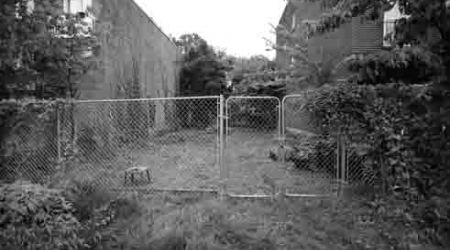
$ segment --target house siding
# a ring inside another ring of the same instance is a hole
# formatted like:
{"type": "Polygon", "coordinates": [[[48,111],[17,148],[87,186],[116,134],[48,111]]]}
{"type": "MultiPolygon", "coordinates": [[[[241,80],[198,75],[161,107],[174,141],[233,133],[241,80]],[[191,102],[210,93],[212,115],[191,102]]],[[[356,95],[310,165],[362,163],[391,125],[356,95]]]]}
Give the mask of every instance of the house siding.
{"type": "MultiPolygon", "coordinates": [[[[354,17],[352,21],[345,24],[333,31],[323,34],[315,36],[308,41],[308,58],[312,61],[321,62],[330,62],[335,65],[346,57],[352,54],[363,54],[375,52],[382,49],[383,41],[383,25],[382,21],[363,21],[362,17],[354,17]]],[[[292,15],[297,15],[296,19],[299,24],[295,32],[306,32],[306,26],[300,23],[306,19],[316,19],[324,13],[324,10],[319,2],[309,2],[304,1],[294,4],[288,4],[279,23],[288,27],[291,26],[292,15]]],[[[290,64],[290,58],[284,53],[280,52],[276,54],[276,61],[279,67],[283,68],[290,64]]],[[[339,79],[347,77],[350,73],[345,67],[337,68],[334,78],[339,79]]],[[[294,41],[289,41],[290,46],[296,43],[294,41]]],[[[292,90],[296,88],[288,88],[292,90]]]]}
{"type": "Polygon", "coordinates": [[[369,53],[376,52],[381,50],[383,45],[383,23],[381,19],[373,21],[365,20],[361,17],[356,17],[352,19],[351,27],[352,25],[352,36],[351,34],[352,42],[352,53],[357,54],[364,54],[369,53]]]}

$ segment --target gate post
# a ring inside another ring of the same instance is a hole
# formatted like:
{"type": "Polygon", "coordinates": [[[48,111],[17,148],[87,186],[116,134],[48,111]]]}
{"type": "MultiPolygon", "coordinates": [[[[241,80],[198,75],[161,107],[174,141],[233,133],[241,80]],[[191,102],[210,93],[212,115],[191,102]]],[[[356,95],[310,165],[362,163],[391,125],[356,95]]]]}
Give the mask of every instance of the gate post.
{"type": "Polygon", "coordinates": [[[57,126],[56,131],[57,141],[56,139],[57,149],[58,167],[60,167],[60,165],[62,162],[61,141],[61,135],[62,137],[61,128],[61,113],[62,109],[60,104],[58,101],[56,104],[56,112],[57,126]]]}
{"type": "Polygon", "coordinates": [[[347,183],[347,163],[346,148],[344,139],[342,134],[340,130],[339,131],[337,135],[337,171],[338,191],[338,196],[342,195],[343,194],[343,190],[345,186],[347,183]]]}
{"type": "Polygon", "coordinates": [[[226,193],[226,182],[227,176],[224,161],[224,152],[225,148],[224,137],[225,130],[224,129],[224,98],[222,94],[221,94],[219,98],[219,157],[220,179],[220,198],[222,201],[225,197],[226,193]]]}

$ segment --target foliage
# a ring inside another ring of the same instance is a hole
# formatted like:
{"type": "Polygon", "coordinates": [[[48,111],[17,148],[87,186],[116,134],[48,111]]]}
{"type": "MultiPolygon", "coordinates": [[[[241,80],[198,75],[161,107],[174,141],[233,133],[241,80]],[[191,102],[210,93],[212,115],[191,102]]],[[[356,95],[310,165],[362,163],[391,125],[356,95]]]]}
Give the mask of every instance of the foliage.
{"type": "Polygon", "coordinates": [[[186,34],[181,36],[175,43],[181,48],[183,53],[183,63],[180,75],[181,93],[182,96],[192,96],[215,95],[222,93],[224,93],[226,88],[225,83],[226,72],[228,69],[222,60],[224,55],[216,51],[203,39],[196,34],[186,34]]]}
{"type": "MultiPolygon", "coordinates": [[[[251,99],[249,100],[236,100],[230,103],[230,105],[232,124],[239,124],[253,128],[263,129],[267,128],[264,124],[268,125],[268,128],[276,128],[277,124],[278,114],[277,110],[278,104],[274,99],[251,99]]],[[[284,75],[277,71],[271,70],[267,70],[244,74],[243,78],[238,82],[233,83],[233,96],[266,96],[275,97],[281,100],[286,94],[286,80],[284,75]]]]}
{"type": "Polygon", "coordinates": [[[442,61],[439,57],[425,49],[424,48],[415,46],[415,47],[396,48],[390,51],[382,51],[377,53],[373,53],[353,61],[349,66],[352,71],[357,73],[356,83],[365,84],[386,84],[392,82],[402,82],[406,84],[418,84],[432,82],[440,82],[445,70],[443,67],[442,61]]]}
{"type": "Polygon", "coordinates": [[[11,179],[13,180],[21,175],[25,178],[36,181],[42,181],[47,174],[50,174],[56,164],[57,152],[56,130],[57,126],[56,119],[58,106],[61,102],[60,100],[36,102],[30,99],[12,100],[0,102],[0,138],[1,142],[0,149],[0,178],[11,179]]]}
{"type": "MultiPolygon", "coordinates": [[[[78,94],[78,85],[81,77],[96,65],[95,56],[99,43],[94,33],[84,21],[82,15],[75,15],[63,12],[62,1],[56,0],[33,1],[29,0],[5,0],[0,7],[0,83],[0,100],[19,99],[34,98],[39,99],[76,98],[78,94]]],[[[29,109],[24,112],[18,112],[17,108],[21,108],[21,105],[3,103],[0,112],[2,150],[5,149],[5,143],[17,144],[18,140],[22,140],[35,134],[28,132],[31,128],[41,136],[51,136],[56,130],[56,124],[52,123],[55,113],[53,108],[45,109],[45,104],[33,111],[29,109]],[[42,113],[52,114],[53,119],[47,119],[42,127],[38,120],[43,122],[42,113]],[[24,124],[25,116],[30,125],[24,124]],[[44,126],[47,130],[42,133],[44,126]],[[40,127],[41,131],[36,131],[40,127]]],[[[52,159],[56,153],[56,147],[51,138],[41,138],[45,144],[43,148],[32,148],[33,155],[19,156],[20,161],[13,160],[13,165],[23,165],[19,163],[25,158],[33,160],[42,167],[50,167],[52,159]]],[[[75,132],[72,127],[72,139],[75,132]]],[[[4,163],[6,159],[2,159],[2,166],[4,163]]]]}
{"type": "Polygon", "coordinates": [[[106,249],[111,249],[106,246],[113,245],[119,236],[122,228],[118,228],[116,224],[125,222],[131,217],[140,216],[142,211],[140,204],[137,200],[131,197],[121,196],[115,196],[110,192],[91,180],[82,180],[72,179],[65,183],[61,183],[60,188],[64,189],[63,193],[67,200],[71,201],[75,210],[74,215],[83,226],[83,230],[79,234],[89,246],[90,249],[101,249],[105,244],[106,249]],[[61,184],[65,184],[63,188],[61,184]]]}
{"type": "Polygon", "coordinates": [[[280,72],[270,70],[264,70],[266,71],[261,71],[250,73],[245,74],[240,82],[233,86],[234,89],[233,94],[242,95],[250,95],[269,96],[273,96],[281,99],[285,96],[286,92],[286,81],[287,83],[286,75],[284,75],[280,72]]]}
{"type": "Polygon", "coordinates": [[[432,230],[435,240],[442,242],[449,226],[448,208],[440,205],[448,203],[450,197],[448,179],[450,175],[448,164],[450,153],[447,128],[450,122],[449,115],[449,109],[443,101],[449,97],[447,92],[436,92],[428,85],[414,85],[394,84],[370,86],[360,86],[347,83],[334,86],[327,86],[318,90],[311,94],[305,107],[317,121],[316,126],[320,126],[323,133],[333,133],[340,132],[346,135],[350,144],[350,148],[366,158],[365,164],[371,167],[382,181],[382,188],[390,194],[407,203],[411,208],[410,216],[417,226],[428,232],[432,230]],[[436,108],[435,102],[443,104],[436,108]]]}
{"type": "Polygon", "coordinates": [[[79,249],[84,246],[84,242],[78,235],[79,231],[83,228],[73,214],[74,210],[69,202],[63,197],[59,191],[45,188],[40,186],[22,182],[17,182],[12,184],[0,186],[0,209],[2,214],[0,224],[1,229],[0,238],[2,249],[79,249]]]}
{"type": "Polygon", "coordinates": [[[239,84],[242,80],[245,75],[248,74],[266,71],[274,70],[275,66],[275,63],[266,57],[261,55],[251,56],[250,58],[238,57],[230,57],[230,61],[232,62],[233,68],[230,72],[230,76],[232,80],[233,84],[239,84]]]}
{"type": "Polygon", "coordinates": [[[284,69],[293,81],[290,83],[298,89],[313,88],[322,86],[333,82],[339,70],[357,61],[357,58],[353,56],[345,56],[344,58],[333,56],[328,55],[321,50],[320,57],[316,60],[311,60],[308,54],[308,43],[307,38],[309,34],[305,32],[294,32],[290,30],[282,25],[279,25],[275,30],[279,41],[284,41],[284,47],[279,44],[271,44],[272,47],[280,53],[285,54],[291,61],[289,65],[284,69]]]}
{"type": "Polygon", "coordinates": [[[46,98],[65,97],[76,97],[79,78],[95,65],[94,57],[86,55],[88,51],[94,52],[98,46],[98,42],[91,30],[88,29],[82,17],[75,15],[63,13],[61,5],[62,1],[54,0],[48,0],[31,3],[31,0],[5,0],[0,7],[0,67],[0,99],[19,98],[26,96],[34,96],[40,99],[46,98]]]}
{"type": "MultiPolygon", "coordinates": [[[[321,0],[327,8],[324,15],[319,19],[309,23],[311,30],[310,34],[312,35],[330,31],[339,27],[344,23],[350,21],[352,17],[361,16],[368,20],[374,20],[382,17],[383,12],[390,9],[396,4],[398,4],[400,12],[409,16],[408,18],[403,18],[396,22],[396,29],[393,43],[398,46],[400,50],[405,49],[405,45],[410,45],[413,49],[419,48],[420,55],[428,58],[437,57],[442,61],[443,70],[440,75],[434,77],[439,77],[439,81],[434,82],[435,86],[444,86],[448,87],[448,81],[450,74],[450,54],[448,53],[450,46],[450,27],[448,24],[450,13],[447,6],[447,0],[378,0],[374,1],[368,0],[321,0]]],[[[390,63],[399,57],[397,51],[382,54],[392,58],[382,61],[390,63]]],[[[402,61],[414,64],[415,57],[406,57],[402,61]],[[406,60],[411,58],[411,62],[406,60]]],[[[395,64],[401,72],[404,72],[404,62],[395,64]]],[[[372,64],[364,64],[363,62],[362,67],[371,67],[372,64]]],[[[430,64],[426,68],[435,68],[435,64],[430,64]]],[[[425,59],[420,62],[430,62],[425,59]]],[[[414,74],[414,71],[409,71],[409,74],[414,74]]],[[[317,0],[308,0],[311,1],[319,1],[317,0]]]]}
{"type": "MultiPolygon", "coordinates": [[[[217,51],[213,48],[202,38],[195,34],[185,34],[175,41],[177,46],[182,50],[183,56],[183,61],[180,76],[180,96],[202,96],[228,94],[227,79],[228,64],[224,53],[217,51]]],[[[178,108],[177,114],[180,118],[182,127],[206,127],[210,125],[212,115],[216,115],[217,109],[216,101],[213,99],[202,99],[188,104],[183,102],[177,102],[178,108]],[[189,114],[192,114],[192,119],[189,118],[189,114]]]]}

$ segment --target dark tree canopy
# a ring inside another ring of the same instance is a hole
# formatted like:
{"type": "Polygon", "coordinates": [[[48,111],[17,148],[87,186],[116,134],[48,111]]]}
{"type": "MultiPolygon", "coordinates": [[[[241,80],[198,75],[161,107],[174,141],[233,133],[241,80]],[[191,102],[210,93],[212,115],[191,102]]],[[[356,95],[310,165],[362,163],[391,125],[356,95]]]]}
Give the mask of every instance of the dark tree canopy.
{"type": "Polygon", "coordinates": [[[181,48],[183,55],[183,63],[180,75],[181,95],[185,96],[200,95],[212,95],[222,93],[226,90],[226,72],[229,71],[229,66],[224,59],[225,55],[222,53],[216,51],[202,38],[196,34],[186,34],[181,36],[174,42],[181,48]]]}
{"type": "Polygon", "coordinates": [[[86,53],[96,48],[98,44],[94,35],[87,27],[80,16],[63,13],[62,1],[56,0],[46,0],[34,1],[34,5],[30,0],[3,0],[0,6],[0,83],[0,98],[19,98],[30,95],[40,98],[46,98],[65,97],[68,93],[72,98],[77,94],[76,84],[79,76],[83,75],[92,65],[90,58],[86,53]]]}

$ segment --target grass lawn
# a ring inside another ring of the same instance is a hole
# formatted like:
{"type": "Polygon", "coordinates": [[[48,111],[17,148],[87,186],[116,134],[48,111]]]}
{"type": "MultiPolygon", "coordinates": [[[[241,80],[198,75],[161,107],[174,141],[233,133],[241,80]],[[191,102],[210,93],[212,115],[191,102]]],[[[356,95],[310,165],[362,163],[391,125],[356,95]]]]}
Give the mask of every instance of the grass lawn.
{"type": "MultiPolygon", "coordinates": [[[[182,250],[189,249],[221,250],[237,249],[273,250],[271,249],[303,250],[318,249],[322,250],[373,249],[381,250],[388,249],[402,249],[393,247],[399,244],[407,233],[407,227],[393,223],[375,222],[365,206],[361,197],[357,200],[341,200],[310,198],[298,198],[274,202],[267,200],[250,200],[238,199],[223,201],[219,201],[211,197],[194,197],[190,195],[176,196],[167,193],[138,198],[144,211],[111,225],[108,232],[119,236],[113,241],[105,240],[108,249],[148,249],[161,250],[178,249],[182,250]]],[[[436,248],[417,248],[421,249],[438,249],[436,248]]]]}
{"type": "MultiPolygon", "coordinates": [[[[184,130],[155,137],[142,148],[133,150],[128,153],[133,156],[135,165],[145,166],[149,167],[153,182],[149,183],[144,179],[139,179],[132,185],[143,188],[170,189],[217,189],[220,182],[219,155],[219,148],[216,134],[209,134],[202,130],[184,130]]],[[[295,169],[290,164],[274,161],[269,158],[269,151],[277,149],[278,144],[276,131],[262,132],[240,129],[234,129],[227,137],[225,155],[224,159],[228,173],[227,187],[229,192],[237,194],[270,194],[268,179],[286,188],[289,193],[314,194],[330,194],[333,189],[332,181],[319,173],[295,169]],[[263,175],[269,178],[264,179],[263,175]]],[[[125,187],[124,180],[124,172],[130,166],[126,162],[124,157],[120,156],[112,158],[107,161],[82,163],[69,173],[78,177],[93,180],[108,188],[117,189],[125,187]]]]}

